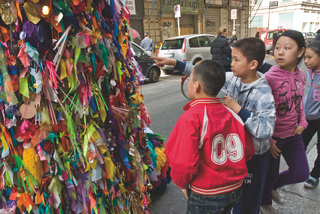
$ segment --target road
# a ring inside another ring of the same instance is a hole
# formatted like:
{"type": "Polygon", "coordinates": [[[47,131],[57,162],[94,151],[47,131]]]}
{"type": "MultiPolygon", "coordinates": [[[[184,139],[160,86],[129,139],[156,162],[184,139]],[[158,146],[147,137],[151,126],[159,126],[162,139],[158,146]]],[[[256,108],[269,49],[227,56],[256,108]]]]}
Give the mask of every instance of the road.
{"type": "MultiPolygon", "coordinates": [[[[182,107],[189,102],[182,94],[180,89],[180,85],[182,74],[175,72],[173,74],[169,75],[162,74],[158,83],[150,83],[146,82],[142,87],[142,92],[144,96],[144,102],[149,112],[152,123],[150,128],[155,132],[160,134],[160,135],[167,140],[175,123],[179,117],[183,112],[182,107]]],[[[186,199],[182,192],[171,182],[168,186],[165,194],[153,197],[153,200],[150,207],[150,214],[181,214],[186,213],[186,199]]],[[[266,56],[266,62],[275,65],[275,62],[272,56],[266,56]]],[[[305,71],[307,70],[304,64],[302,62],[301,68],[305,71]]],[[[308,147],[312,148],[314,142],[308,147]]]]}

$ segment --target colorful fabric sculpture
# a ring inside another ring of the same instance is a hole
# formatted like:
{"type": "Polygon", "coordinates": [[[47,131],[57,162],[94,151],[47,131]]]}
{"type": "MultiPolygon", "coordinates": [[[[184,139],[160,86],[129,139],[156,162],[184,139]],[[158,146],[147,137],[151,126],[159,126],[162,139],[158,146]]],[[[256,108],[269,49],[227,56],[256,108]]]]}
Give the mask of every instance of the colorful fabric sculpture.
{"type": "MultiPolygon", "coordinates": [[[[151,124],[148,112],[143,102],[143,96],[141,92],[141,83],[144,79],[132,54],[131,47],[132,35],[139,36],[130,26],[129,18],[130,14],[125,5],[126,0],[28,0],[0,0],[0,156],[0,213],[70,214],[77,213],[100,214],[148,213],[149,193],[165,183],[168,166],[165,154],[164,140],[158,135],[153,133],[147,128],[151,124]]],[[[162,185],[163,192],[167,187],[162,185]]]]}

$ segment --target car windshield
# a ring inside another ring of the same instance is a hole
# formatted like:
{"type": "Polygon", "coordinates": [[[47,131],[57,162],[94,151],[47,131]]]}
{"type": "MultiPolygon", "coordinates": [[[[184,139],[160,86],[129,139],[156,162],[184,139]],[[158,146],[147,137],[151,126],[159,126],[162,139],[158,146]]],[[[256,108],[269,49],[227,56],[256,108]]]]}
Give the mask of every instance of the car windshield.
{"type": "Polygon", "coordinates": [[[173,39],[171,40],[165,40],[161,48],[162,50],[175,49],[181,49],[183,44],[183,40],[185,39],[173,39]]]}
{"type": "MultiPolygon", "coordinates": [[[[273,34],[277,32],[275,31],[270,31],[269,33],[268,31],[267,38],[268,39],[273,39],[273,34]]],[[[278,30],[278,35],[280,35],[284,32],[281,30],[279,32],[278,30]]]]}
{"type": "Polygon", "coordinates": [[[142,56],[144,51],[132,43],[131,48],[132,46],[132,51],[133,55],[138,57],[142,56]]]}
{"type": "Polygon", "coordinates": [[[273,34],[276,32],[274,31],[270,31],[272,32],[268,32],[267,37],[267,39],[273,39],[273,34]]]}
{"type": "Polygon", "coordinates": [[[209,38],[211,41],[211,42],[217,37],[215,36],[209,36],[209,38]]]}

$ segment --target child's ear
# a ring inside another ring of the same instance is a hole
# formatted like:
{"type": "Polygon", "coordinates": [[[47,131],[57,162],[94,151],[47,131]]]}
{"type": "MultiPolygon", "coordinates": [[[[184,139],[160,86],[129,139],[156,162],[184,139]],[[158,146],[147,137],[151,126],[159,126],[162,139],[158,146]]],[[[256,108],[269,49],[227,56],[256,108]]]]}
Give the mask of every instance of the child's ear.
{"type": "Polygon", "coordinates": [[[258,63],[258,61],[256,60],[254,60],[250,62],[250,69],[253,70],[257,70],[258,68],[257,69],[258,63]]]}
{"type": "Polygon", "coordinates": [[[299,52],[298,54],[298,58],[300,58],[303,54],[305,52],[305,48],[303,47],[302,47],[299,52]]]}
{"type": "Polygon", "coordinates": [[[194,84],[194,87],[193,88],[195,93],[201,92],[200,91],[202,86],[201,86],[200,82],[196,81],[194,84]]]}

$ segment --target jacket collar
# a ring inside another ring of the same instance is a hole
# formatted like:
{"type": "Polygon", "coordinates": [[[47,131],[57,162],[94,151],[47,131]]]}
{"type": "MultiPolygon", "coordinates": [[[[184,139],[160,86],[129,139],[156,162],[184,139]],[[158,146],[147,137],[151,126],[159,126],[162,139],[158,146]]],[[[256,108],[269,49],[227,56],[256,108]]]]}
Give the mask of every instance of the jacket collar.
{"type": "Polygon", "coordinates": [[[216,104],[220,104],[222,103],[220,98],[218,97],[210,97],[208,98],[202,98],[196,99],[191,101],[183,107],[183,111],[184,109],[185,111],[197,105],[201,105],[216,104]]]}
{"type": "MultiPolygon", "coordinates": [[[[249,84],[243,91],[249,90],[253,87],[258,87],[258,88],[264,84],[260,84],[265,81],[266,81],[265,76],[265,75],[260,72],[257,72],[257,76],[260,77],[255,81],[249,84]]],[[[238,90],[240,93],[240,89],[242,82],[241,84],[241,80],[238,76],[237,79],[238,82],[236,84],[237,87],[239,87],[238,90]]]]}
{"type": "Polygon", "coordinates": [[[221,34],[220,34],[216,37],[225,38],[227,37],[225,37],[221,34]]]}
{"type": "Polygon", "coordinates": [[[313,73],[311,69],[308,69],[308,73],[313,74],[320,74],[320,70],[317,70],[313,73]]]}
{"type": "Polygon", "coordinates": [[[279,67],[280,66],[271,66],[273,67],[269,69],[271,70],[272,69],[278,72],[280,72],[284,73],[288,75],[297,75],[301,70],[302,69],[298,68],[298,65],[296,68],[294,73],[291,73],[291,72],[279,67]]]}

